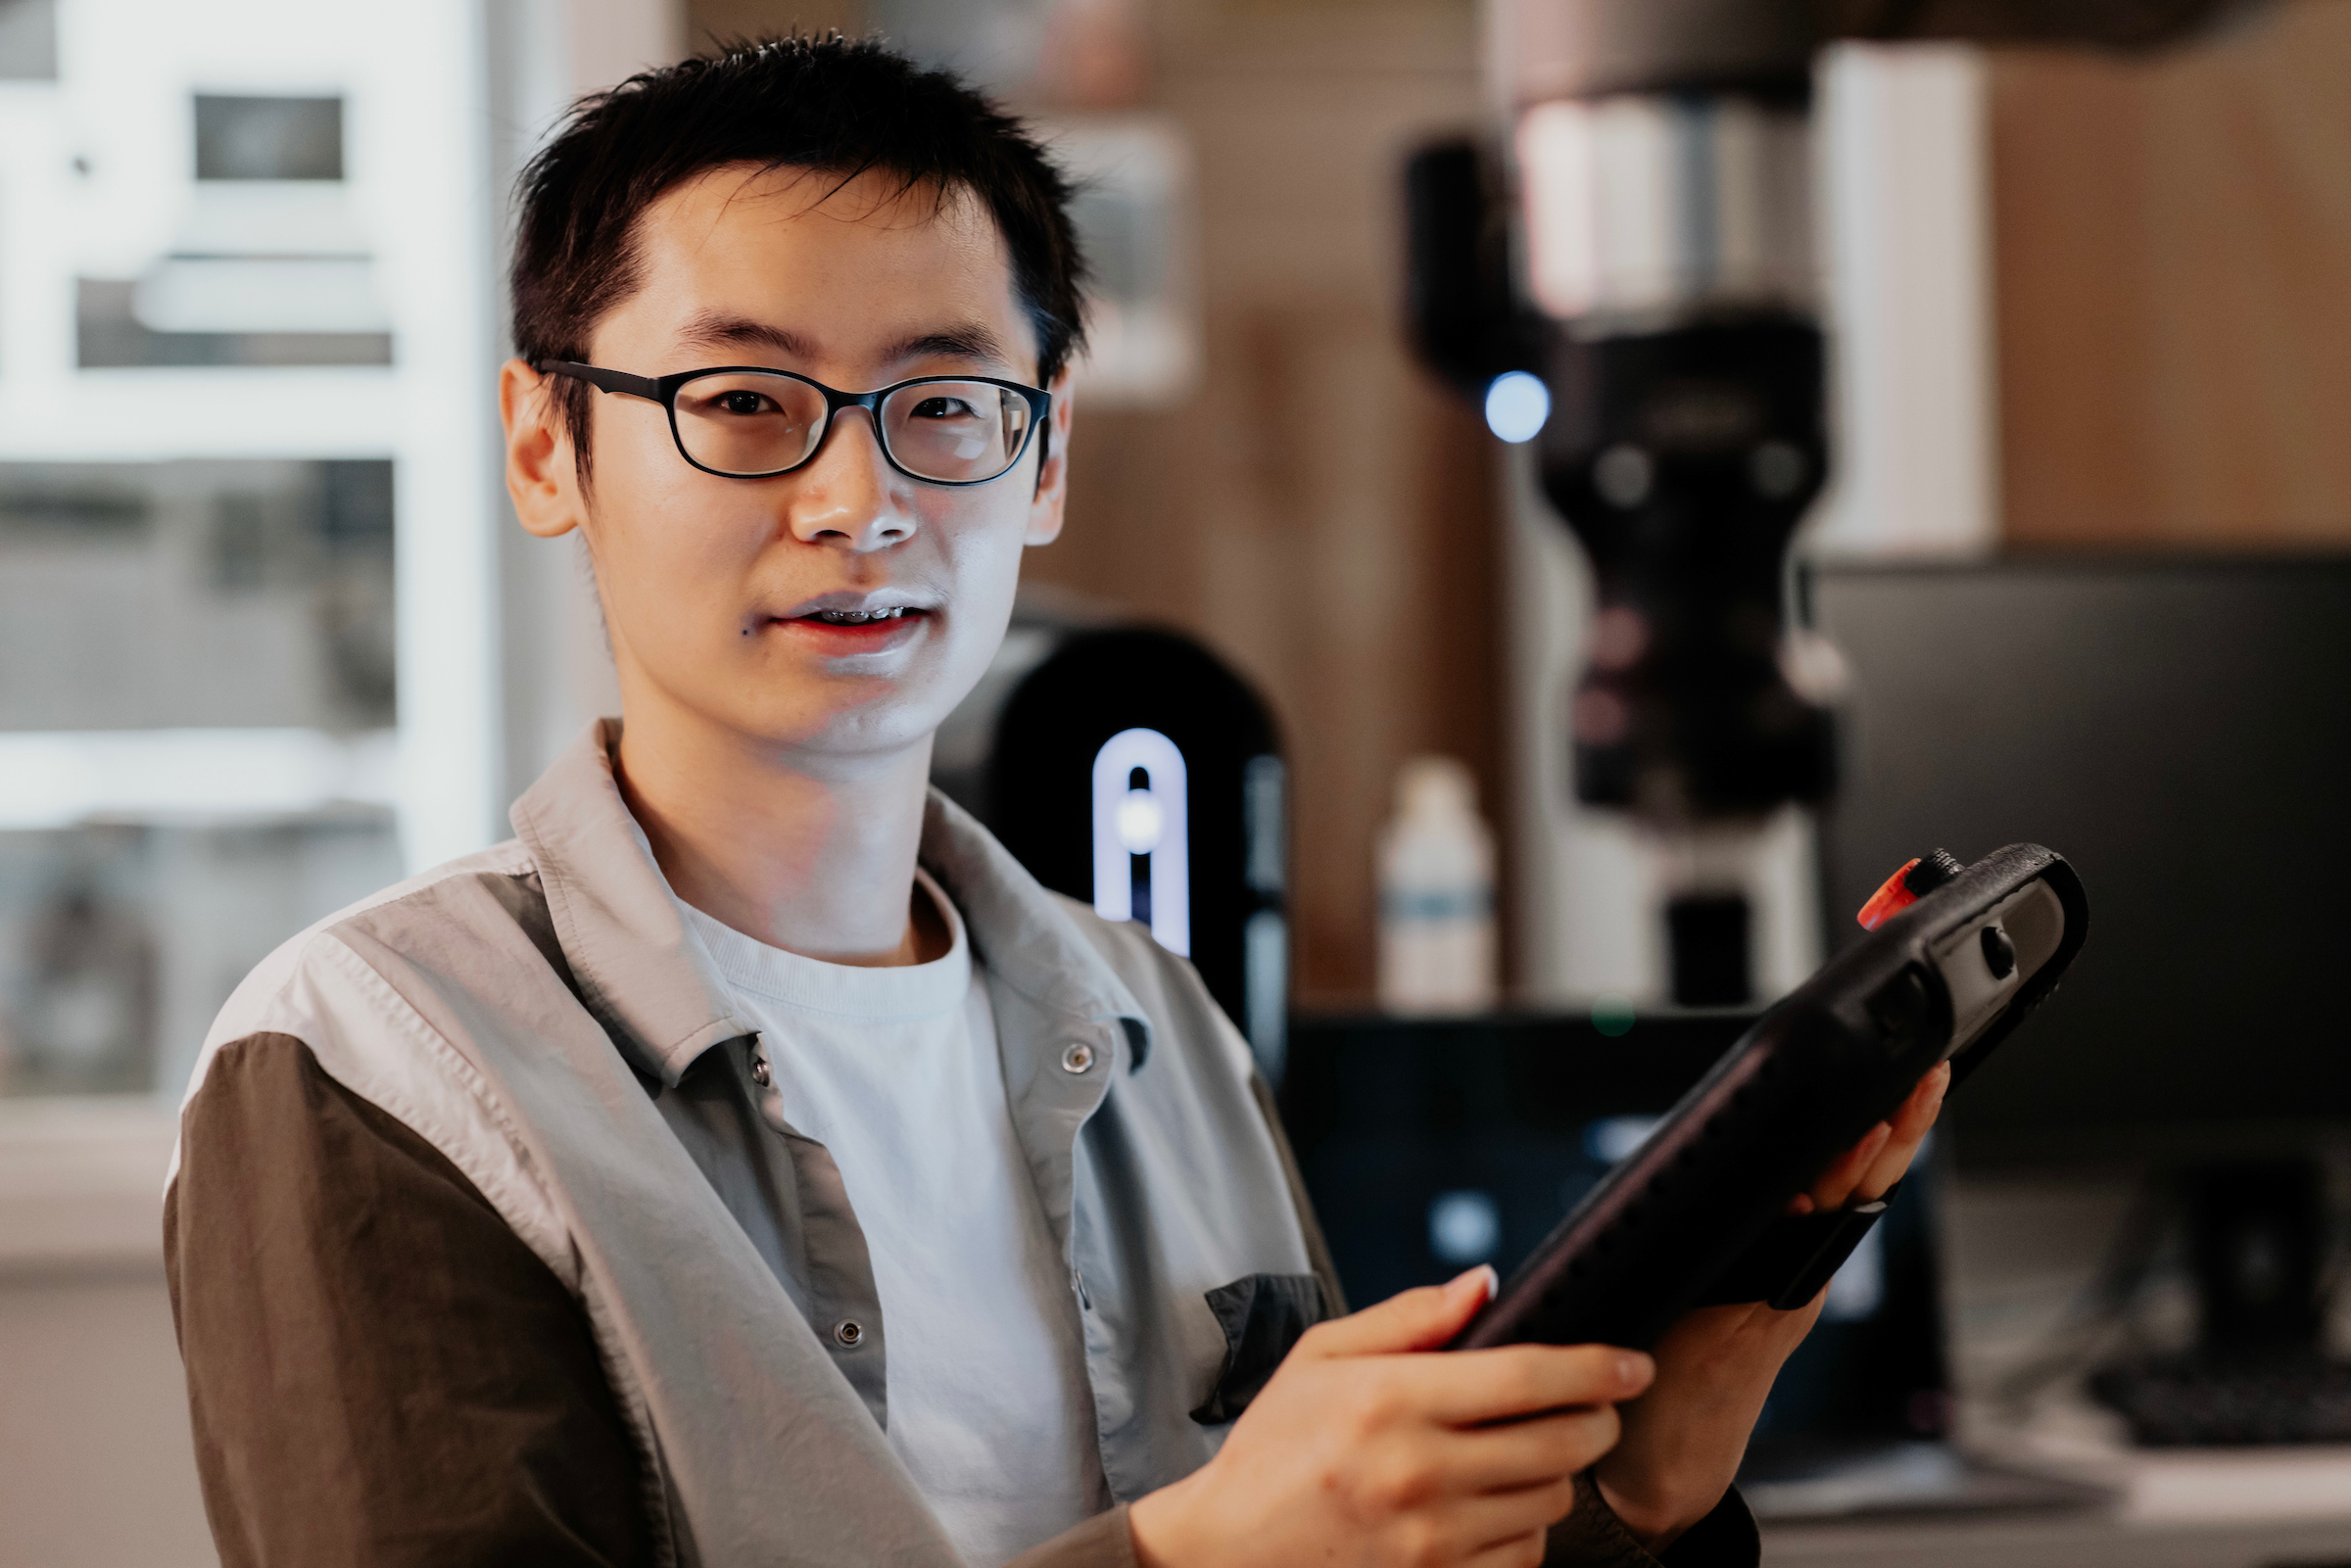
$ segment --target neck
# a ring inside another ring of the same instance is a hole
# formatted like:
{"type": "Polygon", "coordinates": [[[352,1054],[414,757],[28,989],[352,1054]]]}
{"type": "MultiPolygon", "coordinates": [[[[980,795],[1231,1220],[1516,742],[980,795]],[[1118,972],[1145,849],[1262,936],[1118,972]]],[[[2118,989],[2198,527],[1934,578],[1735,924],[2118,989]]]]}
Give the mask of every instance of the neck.
{"type": "Polygon", "coordinates": [[[759,942],[827,962],[873,967],[921,963],[945,953],[949,937],[939,914],[912,895],[930,762],[929,737],[901,751],[845,765],[795,755],[792,749],[693,721],[658,704],[632,705],[614,761],[615,777],[670,885],[685,902],[759,942]]]}

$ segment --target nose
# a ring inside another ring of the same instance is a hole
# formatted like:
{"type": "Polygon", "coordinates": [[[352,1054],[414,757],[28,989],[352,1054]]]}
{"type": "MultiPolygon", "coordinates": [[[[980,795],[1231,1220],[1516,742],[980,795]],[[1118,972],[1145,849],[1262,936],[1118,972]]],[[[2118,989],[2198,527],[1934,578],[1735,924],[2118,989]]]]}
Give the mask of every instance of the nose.
{"type": "Polygon", "coordinates": [[[916,524],[892,497],[891,473],[883,454],[869,413],[860,407],[840,410],[817,457],[796,475],[786,519],[795,540],[862,553],[885,549],[913,536],[916,524]]]}

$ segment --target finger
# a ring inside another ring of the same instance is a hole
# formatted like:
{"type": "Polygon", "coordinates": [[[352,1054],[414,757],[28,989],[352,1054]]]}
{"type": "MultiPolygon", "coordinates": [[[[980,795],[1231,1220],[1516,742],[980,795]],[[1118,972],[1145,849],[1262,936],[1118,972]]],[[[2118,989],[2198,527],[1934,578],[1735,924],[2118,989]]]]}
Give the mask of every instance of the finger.
{"type": "Polygon", "coordinates": [[[1443,1548],[1439,1559],[1473,1558],[1475,1553],[1510,1547],[1532,1532],[1544,1531],[1574,1509],[1575,1479],[1571,1476],[1536,1486],[1465,1498],[1444,1510],[1439,1532],[1443,1548]]]}
{"type": "Polygon", "coordinates": [[[1892,1135],[1891,1123],[1880,1122],[1842,1156],[1809,1186],[1808,1194],[1815,1209],[1829,1211],[1843,1208],[1892,1135]]]}
{"type": "Polygon", "coordinates": [[[1416,1539],[1391,1541],[1390,1545],[1407,1545],[1409,1560],[1477,1564],[1541,1563],[1542,1555],[1524,1556],[1525,1547],[1575,1507],[1575,1478],[1565,1477],[1543,1485],[1463,1497],[1415,1510],[1424,1533],[1416,1539]]]}
{"type": "Polygon", "coordinates": [[[1468,1495],[1516,1490],[1545,1484],[1588,1469],[1615,1447],[1621,1434],[1621,1421],[1614,1404],[1604,1404],[1559,1411],[1498,1425],[1456,1430],[1442,1436],[1433,1468],[1437,1480],[1446,1493],[1468,1495]]]}
{"type": "Polygon", "coordinates": [[[1385,1372],[1399,1380],[1394,1388],[1409,1407],[1421,1411],[1432,1424],[1469,1426],[1573,1407],[1603,1404],[1635,1398],[1649,1387],[1655,1373],[1654,1360],[1642,1353],[1611,1347],[1522,1345],[1401,1359],[1385,1372]]]}
{"type": "Polygon", "coordinates": [[[1891,1120],[1891,1136],[1855,1187],[1855,1194],[1864,1201],[1876,1201],[1906,1173],[1937,1118],[1950,1084],[1951,1070],[1947,1062],[1926,1075],[1891,1120]]]}
{"type": "Polygon", "coordinates": [[[1314,1327],[1301,1337],[1293,1353],[1310,1358],[1392,1354],[1438,1349],[1452,1340],[1498,1289],[1499,1279],[1491,1265],[1479,1265],[1440,1287],[1424,1287],[1407,1291],[1358,1312],[1314,1327]]]}

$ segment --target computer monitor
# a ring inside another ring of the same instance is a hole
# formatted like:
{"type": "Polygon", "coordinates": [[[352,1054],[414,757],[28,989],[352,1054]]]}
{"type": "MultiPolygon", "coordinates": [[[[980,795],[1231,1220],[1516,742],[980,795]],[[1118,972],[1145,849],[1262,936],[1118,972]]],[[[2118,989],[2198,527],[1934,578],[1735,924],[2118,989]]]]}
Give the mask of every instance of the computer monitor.
{"type": "Polygon", "coordinates": [[[1825,565],[1806,574],[1807,618],[1842,649],[1852,675],[1840,790],[1821,820],[1822,880],[1832,953],[1860,935],[1851,915],[1895,866],[1940,845],[1967,862],[2010,841],[2035,840],[2062,852],[2083,875],[2091,906],[2089,942],[2056,996],[1951,1102],[1960,1165],[2112,1159],[2196,1161],[2310,1152],[2351,1128],[2351,557],[2244,560],[2021,558],[1959,566],[1825,565]]]}

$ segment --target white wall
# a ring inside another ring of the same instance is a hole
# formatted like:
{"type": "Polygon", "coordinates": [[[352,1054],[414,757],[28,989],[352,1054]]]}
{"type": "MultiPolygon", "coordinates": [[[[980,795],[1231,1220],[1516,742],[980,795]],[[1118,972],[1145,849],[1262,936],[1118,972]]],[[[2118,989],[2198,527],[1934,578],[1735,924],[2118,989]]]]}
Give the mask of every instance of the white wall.
{"type": "Polygon", "coordinates": [[[173,1134],[171,1114],[149,1100],[129,1097],[115,1102],[0,1102],[0,1560],[15,1568],[198,1568],[216,1561],[198,1492],[183,1383],[162,1266],[160,1194],[173,1134]]]}
{"type": "Polygon", "coordinates": [[[1968,555],[1991,550],[1998,539],[1998,483],[1984,64],[1969,45],[1849,45],[1831,49],[1819,70],[1819,118],[1833,349],[1833,484],[1809,522],[1804,547],[1825,555],[1968,555]]]}

